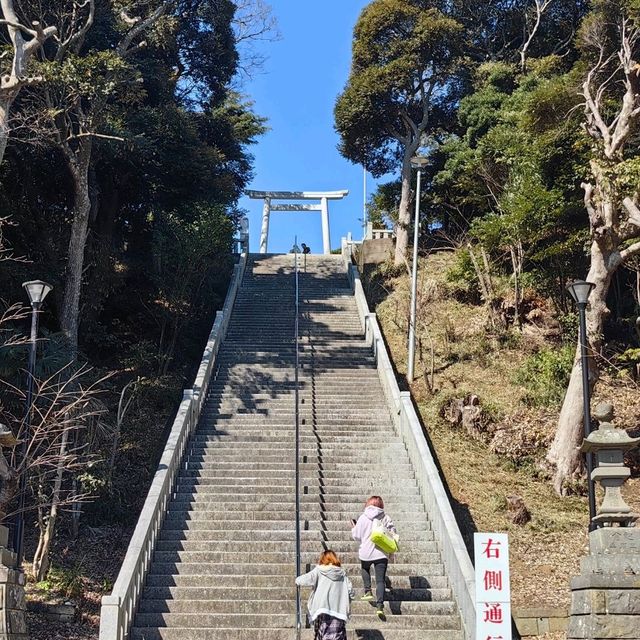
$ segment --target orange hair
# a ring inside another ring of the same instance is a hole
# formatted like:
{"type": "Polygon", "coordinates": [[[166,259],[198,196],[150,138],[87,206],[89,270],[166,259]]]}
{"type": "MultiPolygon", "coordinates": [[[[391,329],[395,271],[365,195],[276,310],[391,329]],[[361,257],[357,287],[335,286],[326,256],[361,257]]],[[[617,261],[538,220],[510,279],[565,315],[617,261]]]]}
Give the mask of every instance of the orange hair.
{"type": "Polygon", "coordinates": [[[366,506],[374,506],[383,509],[384,505],[383,501],[381,497],[376,495],[372,495],[366,502],[366,506]]]}
{"type": "Polygon", "coordinates": [[[339,567],[341,566],[341,562],[338,557],[336,553],[332,550],[327,550],[322,553],[318,561],[318,565],[333,565],[339,567]]]}

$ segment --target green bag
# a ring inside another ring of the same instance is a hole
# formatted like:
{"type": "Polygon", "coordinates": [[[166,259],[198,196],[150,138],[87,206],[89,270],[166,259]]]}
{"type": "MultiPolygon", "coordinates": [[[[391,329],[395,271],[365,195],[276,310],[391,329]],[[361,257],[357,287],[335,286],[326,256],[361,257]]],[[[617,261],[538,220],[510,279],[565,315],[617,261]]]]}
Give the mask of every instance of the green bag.
{"type": "Polygon", "coordinates": [[[373,522],[370,540],[375,546],[386,554],[392,554],[398,551],[398,543],[397,536],[392,531],[388,529],[380,519],[374,519],[373,522]]]}

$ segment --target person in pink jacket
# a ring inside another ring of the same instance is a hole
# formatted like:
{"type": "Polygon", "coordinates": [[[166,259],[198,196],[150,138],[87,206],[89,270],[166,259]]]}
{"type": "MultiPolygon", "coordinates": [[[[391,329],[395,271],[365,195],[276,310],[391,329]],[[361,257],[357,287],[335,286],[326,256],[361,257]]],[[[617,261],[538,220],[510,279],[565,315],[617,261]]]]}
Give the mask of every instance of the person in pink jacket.
{"type": "Polygon", "coordinates": [[[359,557],[361,564],[361,572],[364,585],[364,594],[361,599],[365,601],[373,601],[374,597],[371,588],[371,576],[370,571],[372,566],[374,567],[376,584],[376,597],[377,615],[381,620],[385,620],[384,603],[385,582],[389,556],[371,542],[370,538],[374,519],[380,519],[386,528],[390,529],[395,535],[396,531],[393,521],[384,513],[384,504],[381,496],[371,496],[366,502],[364,511],[357,521],[352,520],[352,538],[360,543],[359,552],[359,557]]]}

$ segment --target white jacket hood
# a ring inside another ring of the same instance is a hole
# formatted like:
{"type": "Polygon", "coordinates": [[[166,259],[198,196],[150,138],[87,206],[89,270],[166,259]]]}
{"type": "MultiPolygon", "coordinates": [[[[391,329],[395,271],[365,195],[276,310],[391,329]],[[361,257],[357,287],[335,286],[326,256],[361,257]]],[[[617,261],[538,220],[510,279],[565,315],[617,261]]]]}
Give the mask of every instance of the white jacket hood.
{"type": "Polygon", "coordinates": [[[376,506],[370,505],[365,508],[364,513],[370,520],[382,518],[384,517],[384,510],[376,506]]]}

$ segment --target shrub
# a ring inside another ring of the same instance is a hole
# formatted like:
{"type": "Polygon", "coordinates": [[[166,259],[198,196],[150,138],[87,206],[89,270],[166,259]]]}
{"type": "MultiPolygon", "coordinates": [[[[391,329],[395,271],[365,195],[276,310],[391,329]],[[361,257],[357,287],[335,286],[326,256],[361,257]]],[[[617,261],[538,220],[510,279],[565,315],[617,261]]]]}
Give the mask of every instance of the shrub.
{"type": "Polygon", "coordinates": [[[548,406],[557,404],[563,399],[569,379],[573,364],[574,352],[574,347],[569,344],[556,349],[544,349],[528,357],[523,364],[517,371],[515,377],[515,382],[527,388],[526,402],[533,406],[548,406]]]}
{"type": "Polygon", "coordinates": [[[477,291],[478,287],[477,278],[469,252],[465,248],[456,252],[454,263],[446,274],[446,280],[451,286],[454,294],[468,296],[477,291]]]}

